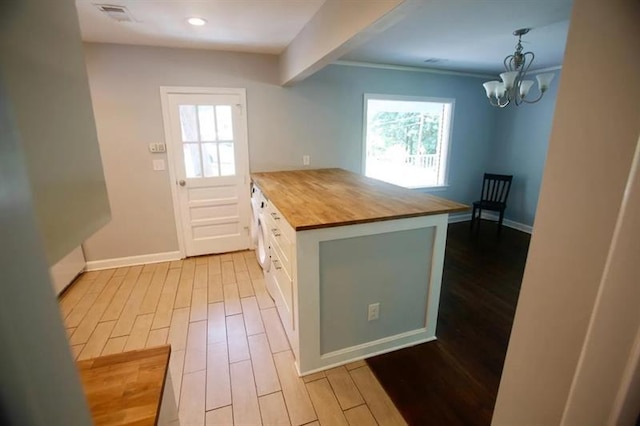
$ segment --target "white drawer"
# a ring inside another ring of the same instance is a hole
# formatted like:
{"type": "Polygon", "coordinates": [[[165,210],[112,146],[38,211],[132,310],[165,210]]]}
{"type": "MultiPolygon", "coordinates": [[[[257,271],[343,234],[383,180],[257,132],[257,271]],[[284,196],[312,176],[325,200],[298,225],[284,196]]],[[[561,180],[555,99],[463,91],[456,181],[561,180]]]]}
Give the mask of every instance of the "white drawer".
{"type": "Polygon", "coordinates": [[[271,255],[273,275],[275,282],[278,294],[275,295],[275,302],[284,326],[288,334],[294,330],[293,305],[293,283],[291,277],[283,266],[281,259],[276,251],[271,250],[271,255]]]}

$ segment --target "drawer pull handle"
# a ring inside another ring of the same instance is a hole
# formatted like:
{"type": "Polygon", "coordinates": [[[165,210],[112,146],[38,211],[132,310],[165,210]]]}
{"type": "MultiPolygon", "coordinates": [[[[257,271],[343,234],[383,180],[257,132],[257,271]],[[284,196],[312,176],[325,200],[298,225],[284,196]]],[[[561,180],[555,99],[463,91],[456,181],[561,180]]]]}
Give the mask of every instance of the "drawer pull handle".
{"type": "Polygon", "coordinates": [[[272,231],[273,235],[276,237],[282,236],[281,235],[281,233],[277,231],[279,230],[277,228],[273,228],[272,231]]]}
{"type": "Polygon", "coordinates": [[[278,260],[273,260],[273,262],[275,269],[279,270],[283,269],[281,268],[283,267],[279,266],[280,264],[278,260]]]}
{"type": "Polygon", "coordinates": [[[274,220],[280,220],[280,217],[275,213],[271,213],[271,217],[272,216],[274,220]]]}

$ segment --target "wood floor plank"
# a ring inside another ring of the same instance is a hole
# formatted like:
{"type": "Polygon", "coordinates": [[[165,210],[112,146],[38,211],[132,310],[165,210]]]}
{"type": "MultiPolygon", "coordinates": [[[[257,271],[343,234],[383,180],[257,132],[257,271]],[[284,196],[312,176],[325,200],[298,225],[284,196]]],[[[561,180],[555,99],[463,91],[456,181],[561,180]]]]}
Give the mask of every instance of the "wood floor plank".
{"type": "Polygon", "coordinates": [[[297,426],[311,422],[317,419],[313,406],[303,380],[298,377],[294,364],[294,358],[291,351],[277,353],[273,356],[282,390],[289,413],[289,415],[292,425],[297,426]]]}
{"type": "Polygon", "coordinates": [[[232,408],[230,405],[225,407],[206,412],[206,426],[229,426],[233,425],[233,415],[232,408]]]}
{"type": "Polygon", "coordinates": [[[67,328],[65,329],[66,331],[67,338],[68,340],[75,331],[77,329],[74,327],[72,328],[67,328]]]}
{"type": "Polygon", "coordinates": [[[182,266],[182,259],[178,260],[175,260],[170,262],[170,264],[169,268],[172,269],[177,268],[181,268],[182,266]]]}
{"type": "Polygon", "coordinates": [[[182,269],[177,292],[174,304],[174,308],[182,308],[190,306],[193,288],[194,272],[184,264],[182,269]]]}
{"type": "Polygon", "coordinates": [[[74,345],[70,346],[72,355],[75,361],[78,357],[82,351],[85,345],[84,344],[80,344],[78,345],[74,345]]]}
{"type": "Polygon", "coordinates": [[[247,279],[238,279],[237,284],[240,298],[250,297],[255,295],[255,294],[251,280],[248,278],[248,274],[245,272],[240,272],[236,274],[240,277],[240,274],[247,274],[247,279]]]}
{"type": "Polygon", "coordinates": [[[233,253],[232,258],[233,258],[234,270],[237,275],[237,272],[247,271],[247,267],[245,261],[244,253],[242,252],[235,252],[237,253],[233,253]]]}
{"type": "Polygon", "coordinates": [[[237,284],[233,283],[234,284],[228,284],[223,286],[224,298],[225,310],[227,316],[242,313],[242,310],[239,295],[237,284]]]}
{"type": "Polygon", "coordinates": [[[171,376],[171,382],[173,386],[174,394],[176,401],[178,405],[181,393],[181,388],[183,376],[183,371],[185,355],[185,350],[172,350],[169,365],[169,373],[171,376]]]}
{"type": "Polygon", "coordinates": [[[341,426],[348,426],[348,423],[327,379],[325,378],[307,383],[306,386],[318,417],[319,422],[322,424],[341,426]]]}
{"type": "Polygon", "coordinates": [[[216,274],[221,274],[221,256],[219,255],[213,255],[208,258],[208,265],[209,275],[216,274]]]}
{"type": "Polygon", "coordinates": [[[116,269],[115,270],[113,276],[114,277],[121,276],[125,276],[128,272],[130,268],[131,267],[120,267],[116,269]]]}
{"type": "Polygon", "coordinates": [[[346,410],[362,404],[365,402],[359,392],[357,387],[347,369],[344,366],[325,371],[327,377],[334,391],[342,409],[346,410]]]}
{"type": "Polygon", "coordinates": [[[232,392],[232,402],[234,423],[240,425],[262,425],[259,406],[254,380],[251,362],[248,360],[239,362],[230,365],[231,384],[232,392]]]}
{"type": "Polygon", "coordinates": [[[149,348],[166,344],[169,331],[169,327],[165,328],[150,330],[145,347],[149,348]]]}
{"type": "Polygon", "coordinates": [[[170,269],[167,275],[159,300],[156,310],[154,320],[152,325],[152,329],[163,328],[169,327],[173,311],[173,307],[181,272],[181,269],[170,269]]]}
{"type": "Polygon", "coordinates": [[[152,314],[145,314],[137,316],[126,344],[123,351],[127,351],[139,349],[144,349],[149,335],[154,315],[152,314]]]}
{"type": "Polygon", "coordinates": [[[227,335],[229,358],[230,363],[246,360],[250,358],[243,317],[242,313],[237,315],[230,316],[226,316],[227,335]]]}
{"type": "Polygon", "coordinates": [[[109,355],[123,352],[124,346],[129,336],[119,336],[121,337],[110,338],[106,343],[101,355],[109,355]]]}
{"type": "Polygon", "coordinates": [[[407,424],[369,368],[367,366],[354,369],[349,372],[377,422],[381,425],[405,425],[407,424]]]}
{"type": "Polygon", "coordinates": [[[267,338],[265,334],[259,334],[248,337],[250,352],[255,378],[257,393],[259,395],[264,395],[281,390],[280,385],[267,338]]]}
{"type": "Polygon", "coordinates": [[[155,271],[157,267],[157,263],[148,263],[150,264],[145,264],[143,268],[143,273],[148,273],[153,274],[155,271]]]}
{"type": "Polygon", "coordinates": [[[172,346],[172,350],[183,350],[186,348],[189,320],[189,308],[181,308],[179,309],[175,309],[173,313],[169,330],[168,343],[172,346]]]}
{"type": "Polygon", "coordinates": [[[179,407],[179,417],[181,425],[198,426],[204,426],[205,418],[205,371],[191,372],[193,373],[184,374],[183,379],[179,407]]]}
{"type": "Polygon", "coordinates": [[[223,262],[232,262],[233,260],[232,253],[225,253],[220,255],[220,261],[223,262]]]}
{"type": "Polygon", "coordinates": [[[201,264],[197,264],[195,269],[194,282],[194,289],[206,289],[208,285],[208,260],[205,256],[201,264]]]}
{"type": "Polygon", "coordinates": [[[185,357],[184,374],[185,374],[206,369],[207,351],[207,321],[189,322],[185,357]]]}
{"type": "Polygon", "coordinates": [[[192,294],[190,317],[191,322],[207,320],[208,303],[207,296],[207,287],[202,288],[194,288],[192,294]]]}
{"type": "Polygon", "coordinates": [[[224,304],[220,302],[216,303],[208,304],[208,342],[209,344],[221,342],[226,342],[227,337],[224,304]]]}
{"type": "Polygon", "coordinates": [[[290,350],[289,343],[277,312],[275,308],[269,308],[261,311],[262,318],[271,349],[273,354],[274,353],[290,350]]]}
{"type": "Polygon", "coordinates": [[[378,424],[371,413],[367,405],[365,404],[344,411],[345,416],[350,426],[377,426],[378,424]]]}
{"type": "Polygon", "coordinates": [[[118,319],[128,300],[142,269],[142,266],[135,266],[130,268],[129,268],[120,287],[114,296],[101,318],[101,321],[109,321],[118,319]]]}
{"type": "Polygon", "coordinates": [[[93,358],[100,356],[108,340],[112,330],[115,325],[116,321],[112,321],[100,323],[96,326],[94,331],[81,352],[78,357],[78,360],[93,358]]]}
{"type": "Polygon", "coordinates": [[[234,265],[232,261],[222,261],[221,266],[222,280],[223,286],[231,284],[236,284],[236,279],[234,265]]]}
{"type": "Polygon", "coordinates": [[[112,333],[112,337],[116,337],[130,334],[135,321],[139,313],[140,305],[151,282],[152,274],[150,273],[141,273],[121,314],[112,333]]]}
{"type": "Polygon", "coordinates": [[[69,288],[65,293],[63,297],[59,302],[60,309],[62,318],[66,318],[72,310],[81,300],[88,290],[91,284],[91,280],[79,278],[72,283],[69,288]]]}
{"type": "Polygon", "coordinates": [[[356,368],[362,367],[367,365],[365,360],[359,360],[347,364],[344,366],[348,369],[346,370],[352,370],[356,368]]]}
{"type": "Polygon", "coordinates": [[[199,256],[195,257],[195,262],[196,266],[203,265],[207,265],[208,261],[208,256],[206,255],[202,255],[204,256],[199,256]]]}
{"type": "Polygon", "coordinates": [[[254,288],[255,295],[260,309],[266,309],[276,306],[273,300],[269,294],[266,288],[264,279],[262,277],[258,279],[252,279],[252,283],[254,288]]]}
{"type": "Polygon", "coordinates": [[[242,310],[245,322],[246,330],[248,336],[258,334],[266,332],[265,331],[260,312],[255,297],[248,297],[241,299],[242,310]]]}
{"type": "Polygon", "coordinates": [[[161,262],[163,263],[158,263],[155,270],[149,287],[140,307],[139,313],[144,314],[149,313],[153,313],[156,311],[163,289],[169,268],[169,262],[161,262]]]}
{"type": "MultiPolygon", "coordinates": [[[[67,316],[64,321],[66,328],[74,328],[78,326],[92,306],[95,302],[99,295],[99,293],[90,293],[87,291],[67,316]]],[[[91,284],[94,282],[88,282],[91,284]]]]}
{"type": "Polygon", "coordinates": [[[100,272],[101,271],[95,270],[93,271],[86,271],[81,274],[81,278],[89,280],[95,280],[98,276],[100,272]]]}
{"type": "Polygon", "coordinates": [[[320,372],[315,373],[304,376],[302,378],[305,383],[309,383],[309,382],[317,380],[323,378],[327,377],[326,376],[324,371],[320,371],[320,372]]]}
{"type": "Polygon", "coordinates": [[[115,269],[106,269],[98,272],[98,274],[96,278],[91,286],[88,291],[90,293],[101,293],[109,281],[113,276],[115,269]]]}
{"type": "Polygon", "coordinates": [[[208,302],[211,303],[222,302],[224,299],[223,287],[222,282],[222,276],[220,273],[212,274],[210,268],[208,278],[208,302]]]}
{"type": "Polygon", "coordinates": [[[71,337],[69,342],[73,345],[84,343],[86,343],[96,327],[101,317],[123,281],[123,277],[114,277],[116,278],[111,278],[87,313],[82,320],[71,337]]]}
{"type": "Polygon", "coordinates": [[[232,404],[228,352],[226,341],[222,341],[208,345],[207,354],[206,387],[206,409],[210,410],[226,406],[232,404]]]}
{"type": "Polygon", "coordinates": [[[277,392],[259,397],[259,402],[262,420],[263,425],[276,426],[289,426],[291,425],[283,396],[281,392],[277,392]]]}

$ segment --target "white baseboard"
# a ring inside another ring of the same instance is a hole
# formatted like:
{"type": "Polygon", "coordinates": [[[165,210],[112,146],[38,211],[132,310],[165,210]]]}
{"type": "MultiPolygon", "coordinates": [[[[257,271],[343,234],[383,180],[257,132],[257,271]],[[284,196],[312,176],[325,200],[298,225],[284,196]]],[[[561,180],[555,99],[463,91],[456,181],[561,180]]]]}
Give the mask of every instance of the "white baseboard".
{"type": "Polygon", "coordinates": [[[134,256],[101,260],[95,261],[86,261],[86,271],[91,271],[114,268],[154,263],[178,260],[182,258],[180,251],[171,251],[173,252],[168,252],[134,256]]]}
{"type": "MultiPolygon", "coordinates": [[[[514,229],[527,233],[532,234],[532,226],[527,225],[522,223],[513,221],[505,218],[503,221],[503,225],[508,227],[514,229]]],[[[447,223],[455,223],[469,221],[471,220],[471,213],[466,213],[464,214],[450,215],[447,223]]],[[[497,221],[499,217],[497,213],[482,211],[482,218],[488,220],[497,221]]]]}

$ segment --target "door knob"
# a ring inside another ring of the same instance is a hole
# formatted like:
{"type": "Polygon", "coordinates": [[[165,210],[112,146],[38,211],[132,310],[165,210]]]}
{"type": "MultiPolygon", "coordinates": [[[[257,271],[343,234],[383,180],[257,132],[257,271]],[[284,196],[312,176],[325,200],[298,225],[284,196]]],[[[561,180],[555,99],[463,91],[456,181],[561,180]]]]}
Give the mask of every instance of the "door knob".
{"type": "Polygon", "coordinates": [[[179,185],[184,187],[186,185],[186,181],[184,180],[179,180],[179,185]]]}

